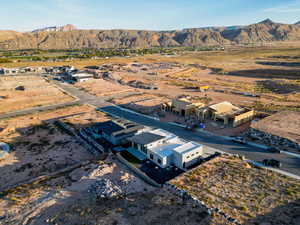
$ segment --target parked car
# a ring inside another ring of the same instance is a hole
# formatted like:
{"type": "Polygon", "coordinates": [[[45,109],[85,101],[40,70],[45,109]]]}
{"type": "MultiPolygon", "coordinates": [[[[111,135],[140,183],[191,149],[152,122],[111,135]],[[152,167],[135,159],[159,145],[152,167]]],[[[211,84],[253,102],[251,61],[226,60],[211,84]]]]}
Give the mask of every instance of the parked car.
{"type": "Polygon", "coordinates": [[[275,167],[280,168],[281,166],[281,165],[280,161],[273,159],[264,159],[263,162],[264,165],[267,166],[275,167]]]}
{"type": "Polygon", "coordinates": [[[194,131],[194,130],[196,127],[197,126],[193,124],[189,124],[187,125],[186,125],[185,129],[189,131],[194,131]]]}
{"type": "Polygon", "coordinates": [[[232,138],[232,141],[236,143],[245,144],[246,144],[246,140],[242,137],[236,137],[232,138]]]}
{"type": "Polygon", "coordinates": [[[280,153],[280,149],[276,147],[269,147],[267,150],[273,153],[280,153]]]}

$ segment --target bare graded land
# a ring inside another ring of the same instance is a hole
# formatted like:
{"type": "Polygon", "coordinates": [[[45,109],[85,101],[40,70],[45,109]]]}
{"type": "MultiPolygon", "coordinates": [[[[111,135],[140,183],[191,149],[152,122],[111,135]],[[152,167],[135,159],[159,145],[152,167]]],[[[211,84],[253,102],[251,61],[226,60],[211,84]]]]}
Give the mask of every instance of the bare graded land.
{"type": "Polygon", "coordinates": [[[37,76],[28,75],[26,76],[6,76],[0,77],[0,114],[39,106],[43,106],[55,104],[68,102],[72,100],[73,98],[64,93],[60,90],[45,80],[41,77],[37,76]],[[24,90],[15,90],[19,87],[19,88],[23,86],[24,90]]]}
{"type": "Polygon", "coordinates": [[[92,157],[83,146],[79,145],[74,137],[63,132],[53,124],[55,120],[64,118],[75,126],[80,127],[104,119],[104,115],[96,111],[91,107],[83,105],[84,106],[78,106],[66,107],[61,109],[38,113],[4,120],[0,120],[0,141],[7,143],[12,147],[12,152],[0,161],[0,166],[2,175],[0,178],[0,189],[5,188],[23,181],[26,181],[35,177],[48,174],[75,164],[91,159],[92,157]]]}
{"type": "Polygon", "coordinates": [[[169,100],[168,98],[146,93],[141,92],[137,92],[137,94],[126,97],[117,97],[112,99],[111,101],[115,104],[119,105],[141,113],[149,115],[153,115],[158,112],[160,111],[160,104],[169,100]]]}
{"type": "MultiPolygon", "coordinates": [[[[265,133],[272,134],[272,135],[280,137],[285,138],[296,143],[300,144],[300,112],[282,111],[284,112],[281,112],[266,118],[253,124],[252,125],[251,127],[265,133]]],[[[263,141],[265,140],[260,140],[263,141]]]]}
{"type": "MultiPolygon", "coordinates": [[[[222,101],[230,101],[235,104],[242,106],[252,107],[260,111],[272,113],[288,109],[296,111],[300,111],[300,64],[299,49],[295,48],[288,49],[286,48],[267,48],[263,49],[253,48],[238,48],[233,50],[206,52],[186,53],[170,57],[159,55],[148,55],[143,57],[121,58],[117,58],[107,59],[105,64],[103,59],[93,65],[97,65],[122,64],[109,72],[122,83],[120,91],[125,91],[129,88],[132,88],[132,84],[144,85],[157,88],[157,90],[150,90],[139,88],[134,88],[144,93],[162,95],[166,97],[173,98],[179,95],[188,95],[198,97],[210,103],[214,103],[222,101]],[[191,87],[200,87],[203,86],[209,86],[209,90],[204,93],[191,89],[191,87]]],[[[86,88],[96,95],[106,95],[111,92],[104,88],[99,81],[99,86],[92,87],[91,81],[86,88]]],[[[111,82],[115,85],[115,81],[111,82]]]]}
{"type": "Polygon", "coordinates": [[[299,198],[300,196],[300,185],[299,181],[286,177],[268,170],[251,167],[250,165],[236,157],[227,156],[223,156],[212,160],[200,166],[199,167],[176,178],[171,182],[180,188],[186,190],[192,195],[206,203],[209,207],[222,209],[222,211],[236,219],[243,224],[267,224],[294,225],[299,224],[300,218],[299,198]]]}
{"type": "Polygon", "coordinates": [[[134,91],[134,89],[127,87],[127,88],[115,83],[110,82],[100,79],[92,79],[85,82],[81,82],[76,84],[75,86],[80,89],[84,90],[90,93],[91,94],[98,96],[107,96],[125,93],[130,91],[134,91]]]}
{"type": "Polygon", "coordinates": [[[153,188],[129,172],[126,167],[112,159],[109,158],[104,161],[95,162],[61,175],[50,179],[20,187],[7,193],[0,198],[0,205],[2,216],[5,218],[0,220],[0,224],[30,225],[51,224],[63,225],[66,224],[72,225],[95,224],[105,224],[109,225],[118,224],[130,225],[145,224],[154,224],[179,225],[183,224],[212,225],[228,225],[232,224],[219,215],[209,215],[202,209],[195,206],[189,202],[183,202],[182,199],[169,192],[164,189],[153,188]],[[109,187],[113,189],[117,188],[119,192],[115,196],[104,198],[98,198],[94,193],[96,184],[105,180],[109,182],[109,187]]]}

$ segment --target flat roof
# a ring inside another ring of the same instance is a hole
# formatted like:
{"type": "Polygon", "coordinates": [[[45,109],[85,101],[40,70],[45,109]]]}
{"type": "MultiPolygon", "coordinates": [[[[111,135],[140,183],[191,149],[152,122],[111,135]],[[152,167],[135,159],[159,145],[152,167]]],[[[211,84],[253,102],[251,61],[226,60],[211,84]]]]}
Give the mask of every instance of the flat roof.
{"type": "Polygon", "coordinates": [[[202,145],[195,142],[188,142],[184,144],[179,146],[176,148],[174,148],[174,151],[181,154],[191,151],[202,146],[202,145]]]}
{"type": "Polygon", "coordinates": [[[174,149],[179,146],[181,145],[179,144],[164,144],[166,145],[161,145],[157,147],[153,148],[150,149],[150,151],[154,152],[162,157],[167,157],[173,154],[173,149],[174,149]]]}
{"type": "Polygon", "coordinates": [[[300,112],[287,111],[283,111],[275,114],[271,116],[265,118],[259,121],[254,123],[252,121],[251,127],[257,130],[287,139],[299,144],[300,144],[300,112]]]}
{"type": "Polygon", "coordinates": [[[135,143],[144,145],[147,144],[160,140],[166,137],[160,135],[149,132],[144,132],[146,133],[142,133],[134,136],[128,139],[131,141],[135,143]]]}
{"type": "Polygon", "coordinates": [[[174,135],[174,134],[162,129],[157,129],[149,131],[150,132],[164,137],[168,139],[176,137],[176,135],[174,135]]]}
{"type": "Polygon", "coordinates": [[[93,74],[85,73],[76,73],[78,74],[74,74],[71,76],[78,78],[91,77],[93,77],[93,74]]]}
{"type": "Polygon", "coordinates": [[[110,136],[119,136],[133,132],[137,132],[135,131],[145,128],[141,125],[140,125],[124,120],[118,120],[114,121],[112,120],[111,120],[99,123],[93,126],[110,136]]]}
{"type": "Polygon", "coordinates": [[[94,125],[102,131],[109,135],[114,134],[112,133],[117,132],[123,130],[124,128],[116,123],[110,120],[108,121],[103,122],[99,123],[95,124],[97,125],[94,125]]]}

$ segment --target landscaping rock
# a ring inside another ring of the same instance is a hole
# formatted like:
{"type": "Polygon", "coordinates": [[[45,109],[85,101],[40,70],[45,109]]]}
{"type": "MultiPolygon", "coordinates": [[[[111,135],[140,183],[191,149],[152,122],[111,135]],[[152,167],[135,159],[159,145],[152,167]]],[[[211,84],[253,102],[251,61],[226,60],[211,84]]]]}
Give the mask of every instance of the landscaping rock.
{"type": "Polygon", "coordinates": [[[114,198],[122,195],[123,193],[122,189],[118,186],[114,184],[108,179],[103,179],[98,181],[97,181],[93,184],[91,186],[89,190],[89,191],[96,199],[109,198],[114,198]]]}

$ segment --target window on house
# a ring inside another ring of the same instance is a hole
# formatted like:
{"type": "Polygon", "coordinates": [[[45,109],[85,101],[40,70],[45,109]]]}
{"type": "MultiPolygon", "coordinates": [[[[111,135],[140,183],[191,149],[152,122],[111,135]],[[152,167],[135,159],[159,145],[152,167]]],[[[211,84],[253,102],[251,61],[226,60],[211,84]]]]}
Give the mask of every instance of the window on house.
{"type": "Polygon", "coordinates": [[[154,156],[153,158],[153,154],[150,154],[150,159],[152,159],[153,161],[154,156]]]}
{"type": "Polygon", "coordinates": [[[157,159],[157,161],[160,165],[162,163],[161,159],[157,159]]]}
{"type": "Polygon", "coordinates": [[[143,153],[147,154],[147,148],[143,145],[141,148],[142,152],[145,152],[143,153]]]}

